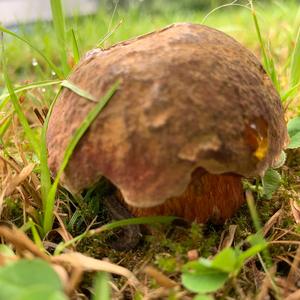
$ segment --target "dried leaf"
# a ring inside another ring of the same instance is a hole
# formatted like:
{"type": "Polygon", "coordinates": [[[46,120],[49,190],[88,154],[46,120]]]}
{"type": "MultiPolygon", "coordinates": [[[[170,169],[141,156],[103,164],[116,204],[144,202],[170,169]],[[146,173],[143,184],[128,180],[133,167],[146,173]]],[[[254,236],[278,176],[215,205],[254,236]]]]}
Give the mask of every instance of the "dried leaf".
{"type": "Polygon", "coordinates": [[[33,170],[36,164],[30,163],[22,169],[20,173],[14,176],[5,188],[5,196],[7,196],[11,195],[16,188],[18,186],[30,175],[33,170]]]}
{"type": "Polygon", "coordinates": [[[230,225],[228,231],[228,235],[224,237],[225,233],[223,233],[223,238],[220,243],[219,248],[218,250],[220,251],[225,248],[230,247],[231,247],[234,239],[235,234],[237,227],[237,225],[230,225]]]}
{"type": "Polygon", "coordinates": [[[131,285],[136,286],[140,283],[132,272],[125,268],[109,262],[101,260],[86,256],[78,252],[72,252],[70,253],[65,253],[51,258],[52,262],[57,263],[64,264],[68,264],[75,268],[81,268],[85,271],[102,271],[117,274],[126,277],[131,285]]]}
{"type": "Polygon", "coordinates": [[[165,275],[161,272],[155,268],[151,266],[147,266],[146,268],[145,266],[144,272],[149,276],[155,279],[156,282],[161,286],[167,288],[172,288],[178,285],[178,283],[172,280],[165,275]]]}
{"type": "Polygon", "coordinates": [[[263,234],[265,237],[270,230],[276,223],[281,215],[282,211],[282,209],[279,209],[267,222],[264,226],[263,229],[263,234]]]}
{"type": "Polygon", "coordinates": [[[291,210],[296,223],[296,224],[300,224],[300,207],[297,201],[291,199],[290,202],[291,210]]]}
{"type": "Polygon", "coordinates": [[[32,254],[33,254],[33,256],[41,258],[47,261],[49,261],[49,257],[44,253],[28,238],[24,232],[13,227],[11,229],[4,225],[0,226],[0,236],[1,236],[8,242],[12,243],[20,253],[21,254],[26,254],[26,250],[27,251],[32,254]]]}

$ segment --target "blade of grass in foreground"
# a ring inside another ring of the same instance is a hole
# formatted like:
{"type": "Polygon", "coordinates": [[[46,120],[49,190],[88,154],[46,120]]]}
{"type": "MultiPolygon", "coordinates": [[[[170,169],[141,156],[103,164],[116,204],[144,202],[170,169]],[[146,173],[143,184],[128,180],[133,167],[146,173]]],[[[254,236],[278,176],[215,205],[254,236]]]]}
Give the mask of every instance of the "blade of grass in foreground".
{"type": "Polygon", "coordinates": [[[30,227],[31,232],[34,242],[38,247],[42,252],[44,249],[43,243],[39,235],[38,231],[36,227],[36,225],[31,218],[30,218],[28,222],[28,224],[30,227]]]}
{"type": "Polygon", "coordinates": [[[84,90],[83,90],[76,85],[71,82],[67,80],[63,80],[61,84],[62,86],[67,88],[69,89],[78,95],[91,101],[94,102],[98,103],[98,101],[88,92],[84,90]]]}
{"type": "Polygon", "coordinates": [[[287,91],[281,95],[281,99],[283,103],[284,102],[289,98],[295,96],[295,95],[300,87],[300,82],[297,82],[299,83],[294,86],[288,89],[288,91],[287,91]]]}
{"type": "Polygon", "coordinates": [[[114,221],[110,223],[103,225],[100,227],[95,229],[91,229],[83,233],[64,243],[62,243],[58,244],[55,250],[54,255],[58,255],[59,254],[68,247],[74,245],[82,240],[82,239],[90,237],[103,232],[130,225],[150,224],[168,224],[172,222],[177,219],[181,219],[179,217],[169,216],[154,216],[150,217],[138,217],[120,220],[118,221],[114,221]]]}
{"type": "Polygon", "coordinates": [[[74,150],[79,141],[91,124],[108,102],[117,90],[120,82],[116,82],[102,98],[88,114],[84,120],[81,125],[75,132],[65,151],[62,163],[58,171],[55,179],[53,183],[47,196],[45,205],[46,205],[44,212],[44,224],[43,222],[44,235],[52,229],[53,221],[53,212],[56,192],[59,181],[60,178],[69,161],[74,150]]]}
{"type": "Polygon", "coordinates": [[[95,279],[94,284],[94,293],[92,297],[92,300],[109,300],[111,299],[110,295],[111,293],[109,283],[109,277],[108,273],[104,272],[98,272],[95,279]]]}
{"type": "MultiPolygon", "coordinates": [[[[14,90],[15,93],[20,93],[18,92],[26,91],[31,89],[44,87],[52,85],[60,84],[63,81],[59,80],[48,80],[44,81],[36,82],[25,85],[19,87],[15,87],[14,90]]],[[[6,105],[9,99],[7,98],[11,95],[8,93],[3,93],[0,97],[0,111],[6,105]]]]}
{"type": "Polygon", "coordinates": [[[46,136],[46,132],[48,127],[49,119],[53,109],[53,107],[61,91],[61,87],[56,95],[54,100],[53,100],[46,117],[44,124],[42,128],[41,139],[41,152],[40,159],[41,181],[41,191],[43,207],[44,211],[46,210],[46,205],[47,197],[50,192],[51,186],[51,177],[47,159],[48,157],[47,151],[46,136]]]}
{"type": "Polygon", "coordinates": [[[262,37],[261,32],[256,13],[253,3],[253,1],[248,2],[250,3],[251,11],[254,24],[258,40],[260,45],[261,51],[263,58],[263,64],[265,68],[266,71],[271,78],[278,92],[280,93],[280,84],[277,77],[277,74],[274,62],[272,58],[268,56],[263,38],[262,37]]]}
{"type": "Polygon", "coordinates": [[[95,235],[93,234],[98,234],[105,231],[112,230],[116,228],[130,225],[147,224],[167,223],[171,223],[172,222],[176,219],[180,219],[179,217],[169,216],[153,216],[151,217],[139,217],[127,219],[120,220],[118,221],[114,221],[110,223],[104,225],[96,229],[92,229],[88,232],[88,236],[95,235]]]}
{"type": "Polygon", "coordinates": [[[66,30],[64,14],[62,5],[61,0],[51,0],[50,3],[51,3],[51,7],[53,22],[54,27],[59,48],[61,61],[64,75],[66,77],[70,70],[69,65],[68,67],[68,62],[66,42],[66,30]]]}
{"type": "Polygon", "coordinates": [[[290,81],[290,87],[292,87],[297,86],[300,81],[300,26],[297,35],[295,47],[292,56],[291,66],[290,81]]]}
{"type": "Polygon", "coordinates": [[[28,139],[31,146],[35,153],[39,158],[40,155],[40,149],[38,141],[32,130],[29,125],[24,113],[23,112],[18,99],[14,91],[14,89],[11,81],[8,75],[7,68],[5,60],[4,53],[2,53],[3,55],[2,64],[3,68],[4,80],[12,102],[14,107],[14,109],[22,126],[26,136],[28,139]]]}
{"type": "Polygon", "coordinates": [[[73,54],[75,64],[77,64],[79,62],[80,58],[80,56],[78,44],[76,36],[74,29],[71,29],[72,38],[72,42],[73,54]]]}
{"type": "Polygon", "coordinates": [[[1,31],[13,36],[22,41],[28,45],[42,57],[44,58],[44,59],[50,67],[57,75],[59,78],[63,78],[64,76],[60,69],[56,67],[54,63],[41,51],[37,48],[30,42],[24,38],[13,32],[0,25],[0,31],[1,31]]]}
{"type": "Polygon", "coordinates": [[[3,137],[3,136],[8,129],[11,123],[12,119],[12,115],[9,115],[5,117],[0,121],[0,139],[4,138],[3,137]]]}
{"type": "MultiPolygon", "coordinates": [[[[59,80],[44,80],[46,81],[42,81],[30,83],[22,86],[17,87],[14,89],[15,93],[16,93],[32,89],[37,88],[44,87],[52,85],[60,84],[63,81],[59,80]]],[[[0,102],[1,104],[1,100],[5,99],[8,95],[9,97],[9,93],[3,93],[0,97],[0,102]]]]}
{"type": "MultiPolygon", "coordinates": [[[[248,190],[247,189],[245,193],[248,206],[248,207],[253,224],[256,231],[256,238],[260,241],[265,241],[264,237],[262,232],[263,232],[259,216],[256,209],[252,192],[248,190]]],[[[274,278],[269,271],[269,270],[272,266],[272,259],[267,247],[262,252],[264,260],[260,259],[263,267],[266,274],[269,278],[271,282],[273,288],[278,298],[276,299],[280,299],[282,298],[278,297],[279,293],[278,288],[274,279],[274,278]],[[266,265],[265,267],[265,263],[266,261],[266,265]]]]}

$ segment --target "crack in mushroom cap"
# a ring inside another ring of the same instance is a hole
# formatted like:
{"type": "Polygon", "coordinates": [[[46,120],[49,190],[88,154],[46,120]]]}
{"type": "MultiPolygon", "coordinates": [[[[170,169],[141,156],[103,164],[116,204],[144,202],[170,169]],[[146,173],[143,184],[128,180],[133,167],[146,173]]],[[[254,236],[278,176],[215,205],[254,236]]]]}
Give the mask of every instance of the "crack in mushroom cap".
{"type": "MultiPolygon", "coordinates": [[[[191,174],[197,167],[201,167],[214,174],[231,172],[247,177],[261,174],[275,162],[287,141],[287,134],[283,111],[278,94],[260,63],[253,54],[232,38],[219,31],[205,26],[186,23],[179,23],[134,39],[117,44],[105,50],[94,50],[86,55],[71,74],[69,80],[99,100],[116,80],[121,80],[120,88],[92,124],[77,146],[61,179],[62,184],[73,193],[79,192],[95,183],[101,176],[105,176],[119,188],[126,202],[133,206],[146,207],[157,205],[174,196],[181,194],[189,183],[191,174]]],[[[58,170],[65,150],[72,135],[95,104],[69,90],[64,88],[53,109],[47,133],[48,160],[51,171],[55,174],[58,170]]]]}

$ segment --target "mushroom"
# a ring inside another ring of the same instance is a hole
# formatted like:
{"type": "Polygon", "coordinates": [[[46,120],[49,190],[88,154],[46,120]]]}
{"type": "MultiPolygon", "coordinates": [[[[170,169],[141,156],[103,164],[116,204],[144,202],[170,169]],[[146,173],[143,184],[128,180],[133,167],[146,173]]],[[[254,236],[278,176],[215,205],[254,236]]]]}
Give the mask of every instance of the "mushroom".
{"type": "MultiPolygon", "coordinates": [[[[162,29],[115,45],[105,50],[96,49],[87,53],[67,79],[99,100],[117,80],[121,81],[120,87],[108,104],[95,120],[77,146],[61,179],[61,183],[73,193],[79,193],[104,177],[116,187],[118,199],[136,216],[157,215],[174,215],[198,222],[224,222],[245,202],[242,182],[243,178],[261,175],[275,163],[287,142],[287,131],[280,99],[271,81],[255,56],[234,39],[219,31],[202,25],[186,23],[177,23],[162,29]]],[[[61,164],[64,152],[74,132],[95,104],[65,87],[53,108],[47,132],[48,161],[51,171],[55,174],[61,164]]]]}

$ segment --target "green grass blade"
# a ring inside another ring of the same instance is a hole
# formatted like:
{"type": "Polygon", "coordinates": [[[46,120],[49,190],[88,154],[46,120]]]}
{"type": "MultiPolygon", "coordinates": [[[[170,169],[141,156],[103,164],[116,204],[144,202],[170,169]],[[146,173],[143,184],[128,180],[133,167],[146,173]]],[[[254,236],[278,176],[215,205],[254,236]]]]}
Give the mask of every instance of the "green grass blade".
{"type": "Polygon", "coordinates": [[[252,16],[256,32],[260,46],[262,55],[263,57],[263,63],[269,75],[271,75],[269,60],[267,55],[265,46],[261,33],[258,21],[256,14],[256,13],[251,0],[251,9],[252,7],[251,13],[252,11],[252,16]]]}
{"type": "Polygon", "coordinates": [[[115,221],[112,222],[104,225],[97,229],[93,230],[93,229],[88,232],[88,236],[105,231],[116,229],[116,228],[130,225],[149,224],[167,223],[167,224],[172,222],[176,219],[180,219],[179,217],[169,216],[154,216],[150,217],[139,217],[126,219],[115,221]]]}
{"type": "MultiPolygon", "coordinates": [[[[20,93],[18,92],[26,91],[31,89],[44,87],[54,85],[59,84],[63,81],[59,80],[48,80],[44,81],[36,82],[24,85],[19,87],[15,87],[14,90],[15,93],[20,93]]],[[[8,93],[3,93],[0,97],[0,110],[6,105],[7,101],[6,99],[8,98],[10,94],[8,93]]]]}
{"type": "Polygon", "coordinates": [[[30,227],[32,235],[34,242],[39,248],[40,250],[44,251],[44,248],[43,243],[39,235],[38,231],[36,227],[36,225],[31,218],[30,220],[29,218],[28,224],[30,227]]]}
{"type": "MultiPolygon", "coordinates": [[[[46,117],[45,124],[42,130],[41,142],[40,153],[40,161],[41,183],[41,190],[43,206],[45,207],[46,198],[50,190],[51,186],[51,179],[47,161],[46,140],[46,128],[45,130],[48,120],[46,117]]],[[[14,90],[15,92],[19,92],[32,89],[35,88],[58,84],[61,83],[61,80],[47,80],[49,81],[45,81],[37,82],[33,83],[19,87],[14,90]]],[[[0,104],[0,108],[4,106],[6,103],[9,95],[8,93],[3,95],[3,96],[7,98],[1,103],[0,104]]],[[[4,98],[0,98],[0,100],[2,99],[4,98]]],[[[55,102],[54,100],[53,103],[55,102]]]]}
{"type": "Polygon", "coordinates": [[[80,54],[77,40],[76,35],[74,29],[71,29],[72,43],[73,55],[75,64],[77,64],[79,62],[80,58],[80,54]]]}
{"type": "Polygon", "coordinates": [[[63,80],[61,84],[62,86],[67,88],[69,89],[78,95],[85,98],[90,101],[98,103],[98,102],[95,97],[94,97],[88,92],[84,90],[83,90],[79,87],[71,82],[67,80],[63,80]]]}
{"type": "Polygon", "coordinates": [[[46,205],[47,197],[49,194],[51,187],[51,177],[50,172],[47,161],[47,153],[45,150],[46,146],[44,146],[44,143],[42,143],[41,152],[40,173],[41,171],[41,194],[44,211],[45,210],[47,209],[47,203],[46,205]]]}
{"type": "Polygon", "coordinates": [[[95,106],[88,114],[84,120],[81,125],[75,132],[65,151],[62,163],[57,173],[56,177],[47,197],[46,203],[46,207],[44,213],[44,233],[46,233],[52,229],[53,219],[53,212],[56,192],[60,177],[61,177],[76,146],[80,140],[91,124],[108,102],[114,94],[119,86],[119,82],[114,84],[104,96],[95,106]]]}
{"type": "Polygon", "coordinates": [[[271,56],[269,59],[269,70],[271,78],[271,79],[277,90],[280,95],[281,89],[280,83],[278,79],[278,75],[276,69],[273,58],[271,56]]]}
{"type": "Polygon", "coordinates": [[[110,300],[111,298],[111,293],[109,283],[109,277],[108,273],[104,272],[98,272],[95,279],[94,286],[94,293],[92,297],[92,300],[110,300]]]}
{"type": "Polygon", "coordinates": [[[2,62],[3,68],[4,80],[12,102],[16,113],[22,126],[26,136],[28,139],[31,146],[38,157],[40,156],[40,149],[39,144],[32,130],[29,125],[24,113],[23,112],[20,105],[19,101],[14,91],[14,89],[11,81],[8,75],[7,68],[5,60],[4,53],[2,53],[3,57],[2,62]]]}
{"type": "MultiPolygon", "coordinates": [[[[256,233],[258,240],[263,241],[264,241],[264,237],[263,236],[261,222],[255,205],[253,196],[251,191],[246,190],[246,199],[248,206],[248,207],[253,224],[256,231],[256,233]]],[[[266,262],[268,267],[270,267],[272,264],[272,260],[270,255],[267,249],[265,249],[263,253],[264,257],[264,259],[266,262]]]]}
{"type": "Polygon", "coordinates": [[[43,58],[54,72],[56,73],[59,78],[63,78],[64,76],[60,69],[56,67],[54,63],[41,51],[37,48],[30,42],[24,38],[13,32],[0,25],[0,31],[7,33],[7,34],[11,35],[27,44],[29,46],[43,58]]]}
{"type": "Polygon", "coordinates": [[[279,83],[277,74],[274,62],[272,58],[268,56],[265,45],[265,43],[262,37],[260,28],[255,9],[252,1],[250,1],[250,5],[251,9],[252,17],[254,24],[257,36],[260,46],[263,59],[263,64],[266,71],[272,80],[278,92],[280,93],[280,83],[279,83]]]}
{"type": "Polygon", "coordinates": [[[44,212],[47,208],[47,198],[50,192],[51,188],[51,176],[48,164],[48,156],[46,140],[46,134],[48,126],[50,116],[53,109],[53,107],[61,91],[61,87],[57,94],[50,107],[46,118],[42,129],[41,138],[41,148],[40,161],[41,183],[41,191],[43,206],[44,212]]]}
{"type": "Polygon", "coordinates": [[[9,127],[11,123],[12,119],[12,117],[10,116],[7,118],[2,122],[2,119],[1,122],[2,124],[0,126],[0,139],[2,139],[5,133],[9,127]]]}
{"type": "Polygon", "coordinates": [[[63,69],[63,72],[66,77],[70,70],[70,69],[68,65],[67,49],[66,44],[66,30],[64,14],[61,0],[51,0],[50,3],[51,3],[51,7],[53,22],[54,27],[59,46],[60,56],[63,69]]]}
{"type": "Polygon", "coordinates": [[[292,56],[291,65],[290,82],[290,86],[292,87],[297,86],[300,80],[300,26],[297,35],[295,47],[292,56]]]}
{"type": "Polygon", "coordinates": [[[68,224],[67,223],[67,228],[71,230],[73,230],[73,229],[75,225],[78,220],[79,217],[80,219],[82,212],[81,214],[81,210],[77,208],[76,210],[71,217],[68,224]]]}
{"type": "Polygon", "coordinates": [[[140,217],[125,219],[117,221],[114,221],[108,224],[106,224],[98,228],[87,231],[64,243],[61,243],[57,246],[54,254],[57,255],[59,254],[68,247],[77,243],[81,241],[82,239],[90,237],[94,235],[99,234],[103,232],[130,225],[151,224],[169,224],[175,220],[176,219],[180,219],[179,217],[167,216],[153,216],[151,217],[140,217]]]}
{"type": "Polygon", "coordinates": [[[300,87],[300,82],[294,86],[293,86],[281,96],[282,103],[283,102],[285,102],[288,98],[293,97],[296,95],[297,91],[300,87]]]}
{"type": "Polygon", "coordinates": [[[123,20],[120,20],[116,26],[110,31],[97,43],[96,48],[101,48],[101,47],[105,41],[111,37],[117,30],[123,22],[123,20]]]}

